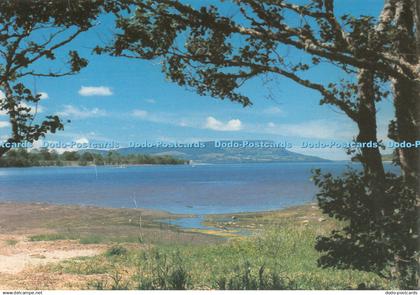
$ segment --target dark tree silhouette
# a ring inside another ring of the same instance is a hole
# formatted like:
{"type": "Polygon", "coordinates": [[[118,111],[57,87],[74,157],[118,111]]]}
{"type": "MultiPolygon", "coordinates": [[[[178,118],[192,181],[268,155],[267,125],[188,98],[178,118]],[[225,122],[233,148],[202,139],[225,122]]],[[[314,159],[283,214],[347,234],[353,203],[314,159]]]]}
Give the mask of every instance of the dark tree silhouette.
{"type": "Polygon", "coordinates": [[[78,36],[92,27],[101,13],[108,12],[118,13],[122,9],[128,8],[129,1],[100,0],[96,1],[80,0],[81,1],[5,0],[0,2],[0,89],[3,94],[0,98],[0,111],[8,115],[11,129],[8,137],[0,148],[0,157],[8,151],[12,145],[26,141],[32,143],[49,132],[54,133],[58,130],[63,129],[63,124],[57,116],[52,115],[37,121],[37,104],[41,97],[40,93],[34,93],[22,83],[22,79],[27,76],[42,77],[59,77],[76,74],[88,64],[87,60],[79,56],[77,50],[68,49],[68,59],[65,65],[61,62],[53,63],[57,60],[56,52],[68,47],[78,36]],[[43,69],[37,65],[43,60],[47,60],[50,65],[48,70],[43,69]],[[55,66],[60,70],[52,70],[55,66]]]}
{"type": "MultiPolygon", "coordinates": [[[[349,15],[335,16],[334,11],[334,1],[324,1],[312,0],[300,5],[281,1],[235,1],[240,15],[235,17],[226,16],[215,6],[196,8],[174,0],[162,0],[160,1],[138,1],[136,15],[132,18],[121,18],[117,24],[124,32],[117,35],[113,46],[105,49],[117,56],[148,59],[163,57],[163,70],[171,80],[182,86],[192,87],[200,94],[207,94],[239,102],[246,106],[250,103],[250,99],[236,90],[246,81],[258,75],[269,74],[281,75],[302,85],[320,92],[323,98],[320,102],[335,105],[347,114],[363,130],[360,139],[377,139],[369,134],[375,132],[376,126],[367,120],[361,120],[369,110],[371,118],[375,110],[365,104],[366,100],[360,103],[358,91],[366,91],[365,97],[374,100],[381,96],[373,84],[376,79],[401,81],[412,86],[404,89],[413,89],[419,78],[416,66],[417,60],[404,58],[393,50],[399,42],[401,28],[396,23],[387,6],[378,27],[373,17],[364,17],[356,18],[349,15]],[[359,72],[359,83],[346,82],[326,85],[305,79],[305,71],[321,62],[333,63],[349,73],[359,72]],[[286,47],[292,48],[307,56],[313,62],[295,62],[290,58],[285,58],[286,47]],[[366,109],[358,110],[359,105],[366,109]],[[298,18],[299,23],[294,22],[298,18]]],[[[396,116],[400,130],[395,135],[399,141],[412,141],[418,132],[418,121],[396,116]],[[405,125],[410,131],[404,132],[405,125]],[[406,121],[412,122],[409,127],[406,121]]],[[[407,174],[417,174],[416,149],[400,150],[401,166],[407,174]],[[411,161],[404,160],[407,154],[411,161]]],[[[381,175],[380,155],[377,150],[362,150],[368,170],[381,175]]],[[[404,109],[417,110],[417,100],[411,98],[411,103],[404,103],[404,109]]],[[[414,38],[410,34],[411,38],[411,48],[415,48],[414,38]]],[[[392,2],[401,2],[413,4],[414,0],[392,2]]],[[[104,51],[98,48],[98,52],[104,51]]]]}
{"type": "MultiPolygon", "coordinates": [[[[181,86],[195,89],[199,94],[228,99],[246,106],[251,104],[251,98],[240,92],[242,85],[252,78],[262,75],[280,75],[321,94],[320,103],[336,106],[355,123],[360,131],[355,140],[362,142],[377,141],[376,103],[388,94],[380,87],[392,83],[396,115],[390,126],[390,139],[413,142],[419,138],[419,72],[418,55],[419,35],[418,0],[388,0],[378,20],[371,16],[335,15],[334,0],[281,1],[259,0],[221,1],[216,5],[203,6],[186,4],[177,0],[137,0],[134,16],[118,18],[117,26],[120,30],[111,46],[95,49],[99,53],[107,52],[116,56],[144,59],[160,58],[167,77],[181,86]],[[342,70],[345,79],[324,84],[314,79],[308,79],[307,72],[321,63],[333,64],[342,70]],[[236,14],[227,15],[226,4],[236,9],[236,14]],[[299,53],[298,60],[286,52],[299,53]]],[[[318,198],[321,209],[333,217],[347,221],[349,225],[327,237],[320,238],[316,248],[325,254],[319,261],[321,266],[341,266],[373,271],[381,275],[395,265],[403,287],[414,287],[418,273],[418,211],[419,149],[398,149],[396,161],[402,169],[402,178],[385,173],[379,149],[362,147],[355,156],[363,165],[363,173],[350,171],[340,179],[315,172],[315,182],[321,188],[318,198]]]]}

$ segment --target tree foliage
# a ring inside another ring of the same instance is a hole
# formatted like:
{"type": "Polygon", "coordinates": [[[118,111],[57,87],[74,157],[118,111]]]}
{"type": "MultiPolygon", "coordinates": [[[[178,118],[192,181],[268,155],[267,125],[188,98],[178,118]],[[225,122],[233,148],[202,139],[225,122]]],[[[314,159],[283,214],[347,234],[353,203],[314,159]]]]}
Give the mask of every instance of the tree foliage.
{"type": "MultiPolygon", "coordinates": [[[[118,18],[117,27],[121,29],[112,45],[104,48],[97,48],[97,53],[108,52],[116,56],[146,59],[160,58],[162,69],[168,78],[182,86],[192,88],[202,95],[209,95],[238,102],[246,106],[253,100],[241,91],[241,86],[252,78],[263,75],[281,76],[321,94],[320,104],[329,104],[335,106],[357,124],[360,131],[357,141],[377,141],[375,103],[389,94],[380,85],[390,80],[406,81],[420,81],[415,61],[394,52],[400,42],[402,28],[390,17],[382,17],[379,22],[372,16],[335,15],[333,0],[309,0],[295,4],[294,1],[235,1],[227,6],[222,0],[219,4],[199,7],[176,0],[136,1],[137,8],[134,16],[118,18]],[[322,64],[335,64],[342,72],[342,79],[326,83],[307,78],[312,69],[322,64]],[[230,15],[225,12],[233,8],[236,13],[230,15]],[[294,57],[291,53],[295,53],[299,58],[294,57]]],[[[417,120],[412,119],[418,107],[416,100],[412,98],[410,103],[405,104],[404,110],[397,109],[397,113],[407,113],[409,120],[400,115],[392,126],[398,126],[399,130],[393,133],[398,141],[413,141],[413,137],[419,130],[417,120]]],[[[383,177],[379,150],[361,150],[366,169],[383,177]]],[[[400,157],[408,159],[401,161],[403,170],[417,175],[416,151],[401,150],[400,157]]],[[[400,2],[413,2],[410,0],[401,0],[400,2]]]]}
{"type": "MultiPolygon", "coordinates": [[[[118,18],[117,26],[120,30],[111,46],[95,49],[99,53],[107,52],[112,55],[140,59],[160,59],[163,71],[168,79],[184,87],[192,88],[200,94],[226,99],[248,106],[253,100],[241,91],[241,86],[249,80],[262,75],[281,76],[321,94],[320,104],[334,105],[357,125],[359,132],[355,140],[363,142],[377,141],[376,103],[388,95],[383,89],[392,84],[396,119],[390,123],[390,137],[400,142],[420,139],[419,117],[420,103],[418,88],[420,79],[417,51],[419,19],[415,12],[419,10],[417,0],[388,0],[379,18],[368,16],[336,15],[333,0],[282,1],[261,0],[221,1],[216,4],[201,6],[177,0],[137,0],[134,15],[118,18]],[[307,79],[310,71],[321,64],[331,64],[341,69],[342,79],[324,84],[315,78],[307,79]]],[[[352,153],[363,165],[363,172],[348,171],[342,178],[334,178],[329,174],[322,176],[318,171],[315,178],[320,190],[318,197],[321,209],[332,216],[346,221],[348,225],[330,236],[320,238],[316,247],[325,254],[319,261],[321,266],[348,267],[382,273],[390,265],[396,266],[400,278],[410,281],[402,286],[413,288],[418,274],[418,229],[417,225],[418,209],[419,151],[415,149],[399,149],[396,163],[401,166],[402,177],[386,174],[381,159],[379,148],[362,148],[352,153]]]]}
{"type": "Polygon", "coordinates": [[[327,237],[318,237],[316,249],[325,254],[319,259],[319,265],[323,267],[350,268],[374,272],[389,279],[398,278],[402,288],[415,288],[417,261],[419,253],[418,245],[419,239],[417,225],[418,217],[415,185],[407,185],[402,176],[387,173],[385,177],[384,190],[379,193],[373,189],[368,175],[363,172],[350,169],[340,177],[335,177],[331,174],[322,175],[319,169],[314,174],[315,183],[320,189],[317,195],[319,205],[323,212],[334,218],[345,222],[343,228],[335,230],[327,237]]]}
{"type": "Polygon", "coordinates": [[[72,166],[77,165],[81,166],[94,165],[127,165],[150,164],[168,164],[172,165],[179,164],[184,164],[188,161],[181,159],[175,158],[169,155],[163,155],[159,156],[153,155],[133,154],[123,155],[115,151],[111,151],[106,154],[99,153],[94,151],[76,152],[78,151],[66,151],[59,155],[56,151],[50,151],[44,148],[37,150],[28,151],[27,149],[20,148],[22,149],[13,149],[7,152],[0,160],[0,167],[23,167],[46,166],[72,166]]]}
{"type": "MultiPolygon", "coordinates": [[[[20,0],[6,0],[0,2],[0,88],[1,92],[0,103],[0,112],[5,113],[9,118],[11,131],[6,141],[10,144],[26,141],[33,143],[48,132],[54,133],[58,130],[63,129],[63,123],[56,115],[47,116],[41,120],[37,120],[38,103],[41,97],[40,93],[33,92],[24,82],[25,77],[59,77],[76,74],[88,64],[87,60],[79,55],[78,50],[68,49],[75,38],[95,25],[100,14],[106,12],[118,13],[122,8],[128,8],[129,1],[95,0],[68,1],[20,0]],[[67,50],[67,60],[63,63],[63,57],[56,54],[60,50],[67,50]],[[42,61],[47,61],[49,65],[48,70],[41,66],[42,61]]],[[[0,150],[0,156],[4,154],[9,148],[2,146],[0,150]]]]}
{"type": "MultiPolygon", "coordinates": [[[[242,85],[248,80],[260,75],[280,75],[322,94],[321,104],[330,104],[336,106],[355,122],[360,125],[366,116],[375,116],[372,111],[366,115],[366,108],[360,111],[360,106],[366,106],[366,101],[360,101],[357,89],[361,87],[354,77],[325,84],[306,78],[309,70],[321,63],[331,63],[342,69],[345,74],[373,76],[369,82],[374,89],[368,98],[374,102],[388,94],[375,85],[389,80],[393,80],[396,111],[396,119],[390,126],[390,137],[398,141],[413,141],[420,136],[419,119],[420,103],[418,97],[420,78],[416,48],[415,26],[419,26],[415,19],[416,0],[388,0],[379,19],[369,16],[335,15],[334,0],[280,1],[233,1],[229,5],[222,1],[214,5],[202,6],[186,4],[177,0],[137,0],[135,15],[118,19],[117,26],[122,31],[116,35],[115,42],[107,48],[96,48],[99,53],[106,51],[116,56],[147,59],[160,58],[167,77],[182,86],[191,87],[199,93],[239,102],[246,106],[252,100],[240,91],[242,85]],[[293,58],[290,52],[298,54],[302,58],[293,58]],[[236,13],[225,13],[233,8],[236,13]],[[363,70],[369,74],[359,73],[363,70]]],[[[418,177],[420,155],[417,150],[397,150],[404,173],[418,177]]],[[[365,126],[375,132],[376,126],[365,126]]],[[[379,158],[376,152],[376,163],[379,158]]],[[[365,80],[359,79],[366,85],[365,80]]]]}

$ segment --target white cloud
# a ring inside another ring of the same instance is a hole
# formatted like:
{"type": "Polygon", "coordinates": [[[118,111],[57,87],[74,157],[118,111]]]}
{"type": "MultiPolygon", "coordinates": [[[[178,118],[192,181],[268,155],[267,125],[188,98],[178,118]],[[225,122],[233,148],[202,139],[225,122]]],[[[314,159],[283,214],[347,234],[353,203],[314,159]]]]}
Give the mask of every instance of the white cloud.
{"type": "Polygon", "coordinates": [[[294,146],[291,148],[287,150],[291,150],[290,151],[310,156],[314,156],[319,157],[326,159],[333,160],[350,160],[351,156],[347,155],[346,151],[344,149],[332,148],[313,149],[303,148],[299,146],[294,146]]]}
{"type": "MultiPolygon", "coordinates": [[[[35,114],[35,111],[38,114],[44,112],[44,108],[43,107],[38,105],[37,107],[33,105],[28,105],[27,103],[23,102],[19,105],[22,107],[26,108],[30,108],[32,109],[28,112],[33,115],[35,114]]],[[[3,116],[7,115],[7,111],[5,110],[0,110],[0,116],[3,116]]]]}
{"type": "Polygon", "coordinates": [[[113,94],[111,88],[104,86],[96,86],[98,87],[92,86],[81,86],[80,90],[78,91],[79,95],[84,96],[109,96],[113,94]]]}
{"type": "Polygon", "coordinates": [[[227,121],[229,122],[224,123],[211,116],[210,116],[206,118],[205,128],[213,130],[222,131],[238,131],[242,129],[242,122],[238,119],[234,119],[227,121]]]}
{"type": "Polygon", "coordinates": [[[150,122],[162,124],[168,124],[183,127],[199,128],[210,129],[220,131],[237,131],[242,129],[242,122],[238,119],[234,119],[230,120],[225,123],[218,120],[211,116],[207,117],[207,118],[204,124],[200,124],[201,118],[180,118],[179,115],[161,112],[162,113],[149,113],[147,110],[137,109],[132,111],[130,115],[138,119],[150,122]]]}
{"type": "Polygon", "coordinates": [[[20,106],[25,108],[29,108],[31,109],[30,112],[31,114],[35,114],[35,112],[37,113],[41,113],[45,110],[44,109],[42,106],[38,105],[39,106],[33,105],[28,105],[27,103],[23,102],[19,104],[21,105],[20,106]]]}
{"type": "Polygon", "coordinates": [[[148,112],[144,110],[137,109],[133,111],[132,114],[134,116],[140,118],[146,118],[148,116],[148,112]]]}
{"type": "Polygon", "coordinates": [[[0,121],[0,128],[4,128],[10,126],[10,123],[6,121],[0,121]]]}
{"type": "Polygon", "coordinates": [[[82,137],[80,138],[76,138],[75,141],[77,144],[87,144],[89,143],[89,139],[85,138],[87,137],[82,137]]]}
{"type": "Polygon", "coordinates": [[[155,104],[156,102],[156,100],[154,99],[145,99],[146,102],[150,104],[155,104]]]}
{"type": "Polygon", "coordinates": [[[266,114],[273,115],[277,115],[284,114],[284,112],[280,107],[274,106],[272,107],[270,107],[263,110],[263,113],[266,114]]]}
{"type": "Polygon", "coordinates": [[[66,105],[63,111],[58,113],[59,116],[67,117],[80,118],[85,118],[96,117],[105,116],[106,112],[105,111],[98,108],[89,109],[84,107],[80,108],[75,107],[71,105],[66,105]]]}
{"type": "Polygon", "coordinates": [[[289,124],[275,124],[272,122],[268,123],[264,131],[270,134],[274,134],[284,136],[307,138],[322,139],[333,139],[340,140],[342,139],[351,140],[354,135],[355,135],[354,128],[348,124],[336,121],[332,124],[326,120],[315,120],[311,121],[289,124]]]}
{"type": "MultiPolygon", "coordinates": [[[[40,95],[40,98],[41,100],[49,98],[49,96],[47,92],[39,92],[36,94],[40,95]]],[[[5,97],[5,96],[4,92],[0,90],[0,99],[4,99],[5,97]]]]}
{"type": "Polygon", "coordinates": [[[39,95],[41,96],[39,97],[41,100],[46,99],[50,98],[49,97],[48,93],[46,92],[38,92],[38,96],[39,95]]]}
{"type": "Polygon", "coordinates": [[[178,119],[172,114],[162,112],[156,113],[149,113],[148,111],[140,109],[136,109],[132,111],[130,115],[138,119],[145,121],[156,123],[168,124],[175,125],[179,125],[178,123],[178,119]]]}
{"type": "Polygon", "coordinates": [[[187,120],[183,118],[184,119],[179,120],[178,125],[182,127],[189,127],[191,125],[189,121],[188,123],[188,120],[187,120]]]}
{"type": "Polygon", "coordinates": [[[198,128],[210,129],[220,131],[237,131],[242,129],[242,122],[238,119],[234,119],[230,120],[225,123],[218,120],[211,116],[207,117],[207,118],[204,124],[200,124],[201,117],[197,118],[196,117],[192,118],[179,117],[177,114],[165,113],[166,112],[151,113],[145,110],[139,109],[135,109],[130,114],[131,116],[144,121],[162,124],[168,124],[181,127],[198,128]]]}
{"type": "Polygon", "coordinates": [[[45,107],[39,106],[37,108],[37,113],[41,113],[44,112],[45,109],[43,108],[45,107]]]}
{"type": "Polygon", "coordinates": [[[163,124],[167,124],[184,127],[193,127],[194,125],[195,124],[191,124],[188,120],[182,118],[178,118],[178,116],[173,114],[161,112],[157,113],[151,113],[145,110],[139,109],[135,109],[130,115],[138,119],[149,122],[163,124]]]}
{"type": "MultiPolygon", "coordinates": [[[[24,102],[21,102],[20,105],[21,107],[30,108],[31,108],[30,114],[35,114],[35,110],[38,113],[42,113],[44,110],[44,108],[38,104],[38,106],[34,105],[30,105],[24,102]]],[[[7,111],[5,110],[0,110],[0,116],[5,115],[7,115],[7,111]]],[[[0,89],[0,100],[5,98],[4,94],[0,89]]],[[[41,96],[45,98],[45,94],[47,98],[48,96],[48,94],[44,92],[40,92],[41,96]]]]}

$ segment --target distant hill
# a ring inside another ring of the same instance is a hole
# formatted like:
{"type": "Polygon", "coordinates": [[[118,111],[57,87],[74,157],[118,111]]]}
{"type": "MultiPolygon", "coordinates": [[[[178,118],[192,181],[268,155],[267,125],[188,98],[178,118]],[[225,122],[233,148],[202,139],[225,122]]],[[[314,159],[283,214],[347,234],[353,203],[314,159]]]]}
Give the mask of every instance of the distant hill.
{"type": "MultiPolygon", "coordinates": [[[[312,162],[329,161],[318,157],[304,155],[290,151],[281,147],[242,147],[243,141],[223,141],[217,142],[225,145],[230,144],[236,147],[218,147],[214,141],[199,142],[200,147],[195,146],[179,147],[148,147],[122,148],[115,151],[123,155],[134,154],[159,155],[170,155],[174,157],[192,161],[196,163],[247,163],[270,162],[312,162]]],[[[248,143],[259,143],[263,142],[267,144],[275,144],[271,141],[249,140],[248,143]]],[[[101,153],[106,153],[106,151],[101,151],[101,153]]]]}

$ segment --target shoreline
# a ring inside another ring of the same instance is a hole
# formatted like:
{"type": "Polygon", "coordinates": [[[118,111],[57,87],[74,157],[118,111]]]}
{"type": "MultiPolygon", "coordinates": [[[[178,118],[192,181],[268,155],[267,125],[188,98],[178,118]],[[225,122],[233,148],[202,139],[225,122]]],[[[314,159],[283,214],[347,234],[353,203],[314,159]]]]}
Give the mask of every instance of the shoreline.
{"type": "Polygon", "coordinates": [[[251,213],[247,212],[233,215],[207,215],[206,223],[215,228],[211,230],[195,229],[185,230],[178,227],[155,221],[164,218],[174,218],[175,215],[151,210],[103,208],[91,206],[57,205],[34,203],[0,202],[0,260],[2,264],[0,271],[0,289],[95,289],[95,282],[102,282],[104,287],[111,288],[112,276],[117,271],[129,289],[137,289],[137,274],[150,275],[148,266],[152,262],[152,267],[161,265],[161,261],[151,260],[158,252],[160,257],[178,258],[187,268],[192,280],[191,289],[200,289],[204,286],[211,286],[214,279],[209,273],[215,273],[221,276],[241,265],[244,257],[251,262],[252,269],[259,271],[261,263],[271,267],[276,274],[286,270],[278,265],[278,261],[283,261],[291,278],[302,282],[301,289],[320,288],[338,288],[331,284],[340,281],[340,286],[350,286],[356,289],[359,282],[371,281],[388,287],[388,282],[369,274],[356,273],[348,271],[330,271],[317,268],[316,260],[318,255],[313,246],[316,236],[330,232],[337,226],[336,221],[322,215],[318,207],[314,203],[277,210],[251,213]],[[146,267],[139,270],[139,261],[146,267]]]}
{"type": "Polygon", "coordinates": [[[92,206],[66,205],[58,205],[45,203],[25,202],[0,202],[0,235],[13,235],[24,236],[26,240],[41,241],[76,240],[83,244],[135,243],[141,240],[146,243],[170,244],[174,243],[178,244],[197,243],[217,242],[221,238],[203,233],[195,233],[171,224],[170,221],[182,218],[195,217],[191,214],[172,214],[168,212],[156,210],[129,208],[108,208],[92,206]],[[168,223],[161,222],[168,220],[168,223]]]}
{"type": "Polygon", "coordinates": [[[45,208],[54,207],[59,207],[59,208],[72,210],[77,209],[105,210],[122,211],[132,212],[137,213],[144,213],[147,215],[162,216],[176,218],[187,218],[191,217],[192,218],[197,216],[195,214],[173,213],[168,211],[156,209],[140,208],[125,208],[111,207],[91,205],[75,204],[60,204],[44,202],[30,202],[8,201],[0,201],[0,206],[9,205],[18,206],[16,207],[23,206],[30,206],[28,207],[35,206],[33,207],[40,206],[45,208]]]}
{"type": "MultiPolygon", "coordinates": [[[[5,169],[44,168],[84,168],[82,167],[91,168],[97,167],[114,168],[143,167],[164,166],[186,166],[193,167],[197,166],[220,165],[230,165],[269,164],[315,164],[319,163],[323,164],[361,164],[357,161],[343,160],[326,160],[324,161],[284,161],[262,162],[219,162],[211,163],[203,162],[185,161],[185,163],[178,163],[144,164],[134,164],[106,165],[91,165],[93,164],[85,165],[50,165],[28,166],[0,166],[0,169],[5,169]]],[[[382,163],[388,165],[393,164],[393,161],[387,160],[383,160],[382,163]]]]}
{"type": "Polygon", "coordinates": [[[103,207],[88,205],[53,204],[44,202],[27,202],[1,201],[0,206],[0,234],[23,234],[30,239],[43,240],[78,240],[89,243],[134,242],[141,236],[150,242],[166,243],[168,241],[179,243],[195,239],[199,243],[207,241],[215,242],[234,237],[248,236],[262,227],[270,226],[278,219],[290,218],[295,219],[298,223],[324,220],[316,204],[314,202],[283,208],[261,211],[212,214],[178,214],[167,211],[142,208],[123,208],[103,207]]]}
{"type": "Polygon", "coordinates": [[[27,206],[60,207],[64,209],[77,209],[108,210],[131,211],[139,213],[146,213],[150,215],[162,215],[176,219],[193,218],[201,217],[204,219],[212,218],[211,219],[217,218],[236,217],[243,217],[256,216],[260,215],[273,214],[284,211],[289,211],[298,210],[310,206],[317,206],[315,202],[309,202],[298,205],[294,205],[275,209],[251,211],[228,212],[222,213],[206,213],[202,214],[198,213],[177,213],[159,209],[145,208],[142,207],[138,208],[112,207],[94,205],[72,204],[61,204],[45,202],[25,202],[1,200],[0,202],[0,206],[4,205],[27,206]]]}
{"type": "Polygon", "coordinates": [[[0,169],[19,168],[77,168],[84,167],[88,168],[101,167],[109,167],[122,168],[133,167],[154,166],[177,166],[190,165],[189,163],[185,163],[173,164],[167,163],[169,164],[132,164],[110,165],[51,165],[29,166],[9,166],[1,167],[0,165],[0,169]]]}

